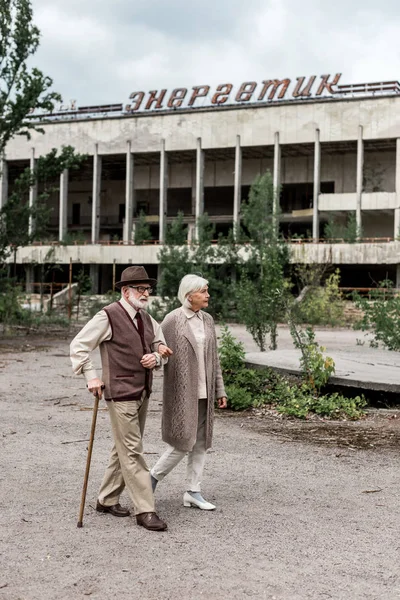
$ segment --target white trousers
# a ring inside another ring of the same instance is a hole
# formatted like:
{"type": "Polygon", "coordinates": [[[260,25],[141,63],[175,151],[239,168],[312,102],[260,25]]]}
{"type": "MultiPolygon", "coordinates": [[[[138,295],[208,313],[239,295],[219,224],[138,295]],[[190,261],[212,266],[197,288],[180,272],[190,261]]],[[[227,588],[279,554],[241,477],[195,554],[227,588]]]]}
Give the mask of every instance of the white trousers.
{"type": "Polygon", "coordinates": [[[196,442],[191,452],[180,451],[172,446],[168,445],[167,449],[151,470],[151,474],[156,480],[160,481],[188,454],[187,467],[187,491],[201,492],[201,483],[204,467],[206,455],[205,438],[205,428],[207,413],[207,399],[200,399],[198,407],[198,424],[196,442]]]}

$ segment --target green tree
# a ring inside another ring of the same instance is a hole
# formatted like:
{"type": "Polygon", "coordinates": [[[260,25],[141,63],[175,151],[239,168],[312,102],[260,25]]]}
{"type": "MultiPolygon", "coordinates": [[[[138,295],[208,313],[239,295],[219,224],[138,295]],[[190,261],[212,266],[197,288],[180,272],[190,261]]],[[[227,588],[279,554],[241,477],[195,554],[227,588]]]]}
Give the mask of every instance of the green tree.
{"type": "Polygon", "coordinates": [[[188,229],[184,222],[184,216],[183,212],[179,211],[177,216],[172,223],[168,224],[166,231],[165,244],[162,245],[158,254],[158,258],[160,267],[160,275],[157,286],[157,294],[161,299],[161,304],[155,307],[153,302],[153,307],[158,309],[157,315],[160,319],[168,312],[179,306],[179,302],[177,298],[179,283],[183,276],[191,272],[192,264],[190,258],[190,250],[187,240],[187,235],[188,229]]]}
{"type": "Polygon", "coordinates": [[[38,68],[29,66],[28,61],[35,53],[39,45],[40,37],[39,29],[34,24],[32,20],[32,8],[30,0],[0,0],[0,156],[2,155],[9,140],[16,135],[26,135],[29,139],[31,130],[43,131],[34,120],[27,117],[38,108],[50,113],[54,108],[55,102],[61,101],[61,97],[58,93],[49,91],[53,83],[51,78],[43,74],[38,68]]]}
{"type": "Polygon", "coordinates": [[[66,169],[74,170],[78,169],[85,158],[84,155],[76,154],[71,146],[65,146],[58,152],[56,148],[46,155],[39,157],[33,170],[26,168],[14,183],[12,191],[5,204],[0,211],[0,264],[4,269],[6,259],[14,252],[14,264],[18,247],[29,245],[34,241],[41,239],[46,235],[48,222],[51,211],[47,206],[46,202],[51,194],[58,191],[58,187],[54,182],[59,180],[60,174],[66,169]],[[29,207],[28,200],[29,189],[37,183],[41,190],[33,204],[29,207]]]}
{"type": "Polygon", "coordinates": [[[373,338],[370,342],[370,347],[378,347],[381,342],[387,349],[395,351],[400,351],[400,295],[393,288],[393,283],[389,280],[380,281],[379,287],[371,292],[369,299],[361,296],[358,292],[353,293],[353,298],[355,305],[363,311],[362,319],[354,326],[364,331],[371,331],[373,338]]]}
{"type": "Polygon", "coordinates": [[[197,273],[208,280],[211,297],[210,307],[206,310],[216,317],[227,318],[232,316],[232,305],[236,295],[232,292],[233,284],[230,277],[230,263],[225,260],[229,255],[228,243],[218,246],[211,243],[215,238],[215,226],[211,223],[207,214],[202,215],[197,223],[198,239],[188,244],[187,239],[187,227],[184,223],[183,213],[178,213],[177,217],[172,224],[167,225],[166,242],[160,249],[158,256],[161,274],[158,282],[157,293],[161,298],[161,306],[153,302],[152,307],[156,310],[155,315],[159,317],[180,305],[177,296],[179,283],[183,276],[189,273],[197,273]],[[224,250],[220,249],[224,246],[224,250]]]}
{"type": "Polygon", "coordinates": [[[325,238],[334,242],[356,243],[359,238],[362,237],[362,230],[357,225],[356,216],[354,212],[350,212],[346,219],[346,223],[342,224],[332,219],[330,219],[324,228],[324,236],[325,238]]]}
{"type": "Polygon", "coordinates": [[[134,242],[137,246],[145,243],[152,239],[150,227],[146,219],[146,214],[142,211],[140,211],[139,216],[137,223],[135,227],[134,238],[134,242]]]}
{"type": "Polygon", "coordinates": [[[308,288],[307,293],[298,307],[298,321],[312,325],[329,325],[333,326],[342,325],[345,320],[344,312],[345,304],[339,287],[340,281],[340,270],[338,269],[326,277],[325,281],[322,280],[328,265],[306,264],[308,265],[297,265],[295,269],[296,275],[299,281],[299,286],[301,290],[308,288]]]}
{"type": "Polygon", "coordinates": [[[237,289],[239,317],[253,337],[261,351],[265,351],[267,334],[270,336],[270,348],[274,350],[277,346],[277,325],[285,316],[289,286],[285,276],[289,261],[289,253],[288,246],[280,239],[278,231],[278,215],[275,211],[276,197],[271,174],[268,172],[257,177],[251,188],[248,200],[242,209],[243,223],[248,232],[249,240],[247,247],[247,255],[240,268],[240,278],[237,289]]]}

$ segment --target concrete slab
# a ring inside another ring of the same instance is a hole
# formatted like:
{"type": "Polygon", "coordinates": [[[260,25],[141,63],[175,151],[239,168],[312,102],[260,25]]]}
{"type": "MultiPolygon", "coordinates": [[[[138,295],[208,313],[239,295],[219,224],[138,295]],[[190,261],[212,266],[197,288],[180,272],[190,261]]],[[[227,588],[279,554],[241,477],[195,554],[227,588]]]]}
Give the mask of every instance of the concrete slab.
{"type": "MultiPolygon", "coordinates": [[[[343,386],[361,388],[359,389],[400,393],[400,358],[397,354],[376,349],[376,357],[372,362],[370,355],[361,353],[358,357],[354,353],[336,351],[328,354],[335,360],[336,374],[330,378],[330,383],[343,386]]],[[[268,366],[285,373],[298,374],[300,369],[300,353],[297,349],[265,352],[252,352],[246,354],[246,365],[257,368],[263,366],[268,366]]]]}
{"type": "MultiPolygon", "coordinates": [[[[343,328],[328,328],[315,328],[316,338],[319,343],[326,348],[325,354],[335,360],[336,372],[329,382],[333,384],[367,390],[383,391],[395,393],[400,393],[400,353],[381,349],[376,349],[369,346],[370,335],[362,332],[343,328]]],[[[249,366],[256,367],[267,366],[286,373],[298,374],[300,369],[300,352],[294,348],[290,333],[286,326],[279,326],[278,331],[278,350],[274,351],[258,352],[257,347],[252,338],[243,325],[231,324],[229,328],[234,336],[243,343],[246,353],[246,361],[249,366]]]]}

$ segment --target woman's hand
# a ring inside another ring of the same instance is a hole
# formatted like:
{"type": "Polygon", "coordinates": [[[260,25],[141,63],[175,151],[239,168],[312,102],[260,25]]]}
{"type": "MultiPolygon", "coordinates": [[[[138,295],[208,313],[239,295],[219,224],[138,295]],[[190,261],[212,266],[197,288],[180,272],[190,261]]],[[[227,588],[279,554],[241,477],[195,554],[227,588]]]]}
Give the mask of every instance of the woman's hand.
{"type": "Polygon", "coordinates": [[[224,409],[227,408],[227,399],[226,397],[222,397],[217,399],[218,405],[218,406],[220,409],[224,409]]]}
{"type": "Polygon", "coordinates": [[[167,358],[167,357],[172,355],[173,353],[173,351],[168,347],[164,344],[160,343],[158,347],[158,352],[162,358],[167,358]]]}

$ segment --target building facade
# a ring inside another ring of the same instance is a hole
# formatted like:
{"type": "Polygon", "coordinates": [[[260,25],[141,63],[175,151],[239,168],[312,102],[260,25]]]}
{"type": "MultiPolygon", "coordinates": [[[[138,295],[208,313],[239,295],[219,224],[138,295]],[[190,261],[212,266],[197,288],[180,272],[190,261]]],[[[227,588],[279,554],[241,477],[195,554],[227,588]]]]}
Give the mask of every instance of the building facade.
{"type": "MultiPolygon", "coordinates": [[[[331,262],[342,270],[342,284],[351,287],[372,287],[373,283],[388,276],[400,286],[400,164],[400,85],[395,82],[354,87],[326,96],[214,105],[206,107],[176,107],[134,112],[117,107],[93,107],[40,117],[46,134],[34,133],[29,141],[22,137],[12,139],[1,162],[0,205],[7,201],[7,196],[20,172],[52,148],[70,145],[89,156],[79,171],[62,174],[58,192],[49,199],[52,212],[50,227],[51,244],[35,244],[19,249],[16,258],[20,276],[26,276],[28,286],[37,279],[35,267],[46,261],[52,248],[52,260],[64,266],[64,281],[70,264],[76,269],[83,264],[90,270],[94,292],[109,290],[113,276],[129,264],[145,264],[152,275],[157,275],[159,246],[164,242],[166,226],[182,210],[191,237],[195,236],[197,219],[206,211],[218,232],[225,233],[240,221],[241,205],[257,175],[270,169],[276,188],[280,188],[280,218],[282,232],[293,246],[293,260],[300,262],[331,262]],[[337,225],[346,223],[353,214],[361,239],[352,244],[326,239],[326,224],[333,219],[337,225]],[[139,213],[145,214],[151,229],[149,244],[135,246],[133,232],[139,213]]],[[[37,191],[33,188],[28,201],[33,202],[37,191]]]]}

